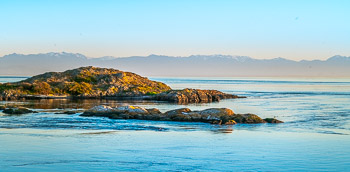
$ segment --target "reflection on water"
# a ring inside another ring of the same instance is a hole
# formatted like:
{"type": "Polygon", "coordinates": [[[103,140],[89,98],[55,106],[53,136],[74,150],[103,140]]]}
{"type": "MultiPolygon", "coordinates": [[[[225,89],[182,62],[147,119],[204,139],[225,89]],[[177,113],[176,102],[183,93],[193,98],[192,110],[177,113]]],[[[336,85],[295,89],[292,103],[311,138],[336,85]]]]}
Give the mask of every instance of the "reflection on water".
{"type": "Polygon", "coordinates": [[[230,128],[225,128],[216,130],[212,130],[216,133],[232,133],[233,131],[232,127],[230,128]]]}
{"type": "Polygon", "coordinates": [[[118,131],[113,131],[115,130],[111,131],[106,131],[92,132],[80,133],[83,135],[93,135],[108,134],[113,134],[117,132],[118,131]]]}
{"type": "Polygon", "coordinates": [[[19,100],[15,101],[11,101],[5,102],[7,101],[0,102],[0,104],[3,104],[11,106],[11,105],[22,106],[34,109],[89,109],[95,106],[100,105],[106,105],[114,107],[129,104],[156,104],[155,102],[149,101],[137,101],[119,100],[115,100],[95,99],[43,99],[39,100],[31,100],[21,101],[19,100]]]}

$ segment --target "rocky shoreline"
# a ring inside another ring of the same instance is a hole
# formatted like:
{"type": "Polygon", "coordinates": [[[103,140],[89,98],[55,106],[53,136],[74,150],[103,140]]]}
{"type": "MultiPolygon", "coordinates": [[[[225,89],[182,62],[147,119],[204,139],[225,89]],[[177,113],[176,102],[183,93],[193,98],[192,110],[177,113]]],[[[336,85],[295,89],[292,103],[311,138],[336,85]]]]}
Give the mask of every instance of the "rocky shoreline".
{"type": "Polygon", "coordinates": [[[224,99],[230,99],[245,98],[247,97],[228,94],[215,90],[211,90],[189,89],[188,88],[181,90],[173,90],[154,95],[138,95],[140,94],[132,95],[119,95],[109,96],[101,95],[103,96],[85,95],[74,96],[72,95],[39,95],[17,94],[0,94],[0,101],[22,100],[45,99],[102,99],[125,100],[144,100],[163,101],[167,102],[180,104],[199,103],[205,103],[218,102],[224,99]]]}
{"type": "Polygon", "coordinates": [[[107,117],[113,119],[134,119],[145,120],[168,121],[196,122],[201,122],[213,124],[233,125],[239,123],[249,124],[268,123],[283,123],[282,121],[272,118],[267,118],[263,119],[258,116],[254,114],[238,114],[234,113],[231,109],[225,108],[212,108],[199,111],[193,111],[187,108],[183,108],[179,109],[171,110],[164,113],[160,112],[159,109],[154,108],[148,109],[136,106],[122,106],[113,108],[109,106],[102,105],[96,106],[84,112],[81,116],[92,117],[107,117]]]}

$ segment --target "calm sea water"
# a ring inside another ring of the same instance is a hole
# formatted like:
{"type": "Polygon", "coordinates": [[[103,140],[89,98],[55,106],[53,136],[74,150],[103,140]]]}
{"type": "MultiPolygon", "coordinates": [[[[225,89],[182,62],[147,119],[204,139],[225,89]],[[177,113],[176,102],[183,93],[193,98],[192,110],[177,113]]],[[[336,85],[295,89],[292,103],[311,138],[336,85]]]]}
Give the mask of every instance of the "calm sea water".
{"type": "MultiPolygon", "coordinates": [[[[149,78],[161,81],[176,89],[188,88],[215,89],[229,93],[247,96],[247,99],[233,99],[207,104],[178,105],[161,102],[139,101],[75,100],[47,100],[0,102],[0,104],[16,104],[35,109],[40,113],[17,116],[8,116],[0,113],[0,171],[42,171],[55,170],[84,171],[121,170],[144,171],[321,171],[348,171],[350,164],[350,79],[337,78],[183,78],[149,78]],[[197,110],[214,107],[225,107],[233,109],[237,113],[254,113],[262,117],[275,117],[286,122],[282,124],[257,124],[251,125],[243,124],[232,126],[221,126],[199,123],[163,122],[159,121],[115,120],[104,118],[89,118],[76,115],[54,114],[65,110],[74,110],[81,111],[100,104],[104,104],[113,106],[127,104],[158,108],[162,111],[183,107],[188,107],[193,110],[197,110]]],[[[14,82],[25,78],[0,77],[0,82],[14,82]]]]}

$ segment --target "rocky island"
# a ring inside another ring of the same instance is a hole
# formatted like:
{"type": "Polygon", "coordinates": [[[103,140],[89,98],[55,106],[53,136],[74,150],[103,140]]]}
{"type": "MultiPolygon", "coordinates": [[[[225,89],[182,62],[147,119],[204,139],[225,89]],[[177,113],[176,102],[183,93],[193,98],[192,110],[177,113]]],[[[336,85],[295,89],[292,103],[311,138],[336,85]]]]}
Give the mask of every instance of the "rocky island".
{"type": "Polygon", "coordinates": [[[182,104],[195,103],[206,103],[218,101],[222,99],[245,98],[236,95],[228,94],[215,90],[186,89],[180,90],[174,90],[164,83],[150,80],[147,78],[130,72],[126,72],[114,69],[101,68],[89,66],[61,72],[50,72],[35,76],[19,82],[0,84],[0,100],[32,99],[53,98],[86,98],[121,99],[136,99],[155,100],[171,102],[182,104]]]}

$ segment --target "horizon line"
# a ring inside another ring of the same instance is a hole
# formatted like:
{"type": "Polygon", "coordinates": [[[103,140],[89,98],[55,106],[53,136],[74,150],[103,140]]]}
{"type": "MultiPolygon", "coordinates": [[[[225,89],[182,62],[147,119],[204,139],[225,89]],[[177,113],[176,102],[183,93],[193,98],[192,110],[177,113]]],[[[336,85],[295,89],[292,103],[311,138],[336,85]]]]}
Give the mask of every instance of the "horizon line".
{"type": "Polygon", "coordinates": [[[118,56],[119,57],[113,56],[108,56],[93,57],[87,56],[81,53],[77,53],[61,51],[62,52],[57,52],[37,53],[36,54],[30,53],[26,54],[22,53],[13,53],[4,55],[0,57],[0,59],[6,56],[13,55],[38,55],[42,54],[43,55],[52,53],[59,54],[68,54],[81,55],[87,58],[88,59],[97,59],[107,57],[111,57],[116,59],[119,58],[141,57],[158,56],[162,56],[178,58],[187,58],[193,56],[221,56],[240,57],[247,57],[256,60],[268,60],[279,59],[283,59],[291,61],[299,62],[304,61],[326,61],[331,58],[334,57],[338,56],[343,57],[350,58],[350,56],[339,55],[339,54],[334,55],[322,60],[323,59],[319,59],[305,60],[306,59],[298,60],[294,60],[282,57],[266,58],[261,59],[243,55],[238,55],[218,54],[194,54],[186,56],[177,56],[158,54],[141,55],[125,56],[124,57],[118,56]]]}

